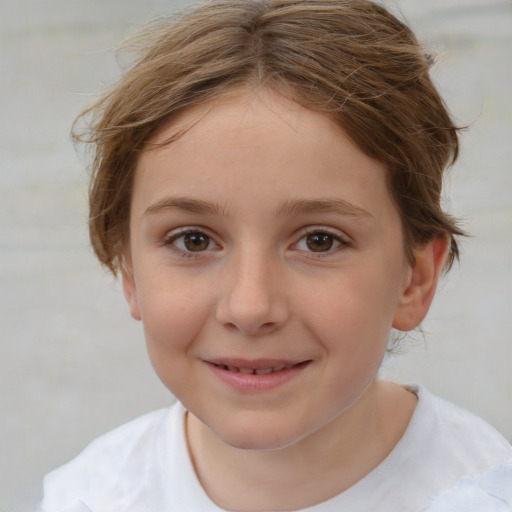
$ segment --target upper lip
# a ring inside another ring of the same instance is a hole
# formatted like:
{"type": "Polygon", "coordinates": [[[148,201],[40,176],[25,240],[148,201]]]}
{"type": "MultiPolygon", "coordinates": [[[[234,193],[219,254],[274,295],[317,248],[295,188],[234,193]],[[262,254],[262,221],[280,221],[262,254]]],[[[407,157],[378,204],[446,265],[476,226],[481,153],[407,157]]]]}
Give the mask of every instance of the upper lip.
{"type": "Polygon", "coordinates": [[[288,366],[292,366],[309,361],[307,360],[293,359],[250,359],[252,360],[237,358],[213,358],[211,359],[205,359],[205,362],[217,365],[222,365],[241,369],[264,370],[262,369],[278,368],[288,366]]]}

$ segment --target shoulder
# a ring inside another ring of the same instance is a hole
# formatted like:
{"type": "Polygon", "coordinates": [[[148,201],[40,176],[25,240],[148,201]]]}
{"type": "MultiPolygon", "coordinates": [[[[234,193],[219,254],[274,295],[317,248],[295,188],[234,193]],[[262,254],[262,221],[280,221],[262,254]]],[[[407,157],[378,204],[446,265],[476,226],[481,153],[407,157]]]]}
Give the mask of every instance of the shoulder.
{"type": "Polygon", "coordinates": [[[512,512],[512,462],[507,464],[485,472],[475,477],[466,478],[450,489],[437,496],[429,507],[423,512],[480,512],[484,511],[505,512],[512,512]]]}
{"type": "Polygon", "coordinates": [[[182,416],[182,409],[179,403],[168,408],[152,412],[129,422],[96,439],[86,449],[70,462],[48,474],[44,480],[44,497],[41,507],[41,511],[62,511],[81,500],[89,506],[101,507],[103,502],[111,503],[112,494],[132,494],[145,483],[141,481],[140,474],[148,476],[157,471],[158,460],[155,460],[155,454],[159,452],[158,445],[165,437],[178,435],[179,423],[182,416]]]}
{"type": "Polygon", "coordinates": [[[461,511],[465,512],[494,510],[501,512],[501,508],[484,507],[480,508],[459,508],[446,506],[447,500],[464,499],[472,495],[476,504],[487,492],[495,487],[481,487],[482,483],[494,481],[497,486],[505,485],[512,490],[512,446],[499,432],[481,418],[431,393],[423,387],[415,387],[411,389],[418,395],[418,405],[405,436],[407,440],[405,446],[412,455],[410,462],[410,473],[416,476],[410,486],[417,493],[423,493],[429,504],[436,495],[440,497],[449,492],[456,493],[442,498],[440,508],[427,508],[428,512],[461,511]]]}
{"type": "Polygon", "coordinates": [[[430,442],[437,450],[438,454],[444,453],[448,457],[454,461],[466,465],[470,474],[478,474],[484,471],[509,462],[512,458],[512,446],[497,430],[481,418],[458,406],[431,393],[423,387],[419,386],[414,389],[418,396],[418,402],[417,411],[413,417],[413,421],[417,423],[416,427],[421,428],[425,436],[430,437],[430,442]]]}
{"type": "MultiPolygon", "coordinates": [[[[390,455],[365,480],[370,484],[374,494],[385,498],[380,500],[379,509],[383,511],[412,510],[434,512],[459,512],[459,509],[448,507],[430,510],[426,508],[432,503],[434,498],[454,488],[467,479],[476,479],[485,474],[499,469],[512,462],[512,446],[500,433],[481,418],[431,393],[422,386],[409,386],[410,390],[418,396],[418,403],[404,435],[390,455]],[[394,492],[398,486],[401,490],[400,494],[394,492]]],[[[480,508],[478,512],[490,512],[494,508],[480,508]]],[[[461,508],[460,511],[469,512],[474,510],[461,508]]],[[[370,487],[366,485],[363,490],[368,493],[370,487]]]]}

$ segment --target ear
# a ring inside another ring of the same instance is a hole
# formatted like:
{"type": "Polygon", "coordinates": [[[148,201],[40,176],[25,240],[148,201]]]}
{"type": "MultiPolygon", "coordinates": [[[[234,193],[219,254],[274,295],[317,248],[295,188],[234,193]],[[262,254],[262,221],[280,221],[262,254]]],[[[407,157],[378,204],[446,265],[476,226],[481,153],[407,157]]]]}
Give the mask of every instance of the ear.
{"type": "Polygon", "coordinates": [[[121,272],[123,292],[126,300],[129,306],[131,316],[136,320],[141,320],[141,316],[138,301],[135,281],[132,264],[130,258],[126,258],[121,265],[121,272]]]}
{"type": "Polygon", "coordinates": [[[409,331],[417,327],[425,317],[429,309],[435,293],[439,276],[443,267],[447,255],[448,243],[446,238],[436,237],[414,251],[415,261],[404,283],[404,288],[399,303],[395,312],[393,323],[393,328],[403,331],[409,331]]]}

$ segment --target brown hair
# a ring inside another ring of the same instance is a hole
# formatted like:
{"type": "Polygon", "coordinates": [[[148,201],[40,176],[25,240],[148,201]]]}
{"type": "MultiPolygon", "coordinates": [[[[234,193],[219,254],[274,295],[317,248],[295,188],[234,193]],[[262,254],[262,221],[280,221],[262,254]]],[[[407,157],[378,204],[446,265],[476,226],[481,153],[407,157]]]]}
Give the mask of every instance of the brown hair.
{"type": "Polygon", "coordinates": [[[459,255],[456,235],[464,234],[440,206],[443,172],[458,156],[457,130],[429,76],[430,58],[424,52],[411,30],[382,7],[366,0],[216,0],[201,5],[174,18],[160,18],[153,22],[132,40],[130,47],[137,54],[134,62],[115,87],[79,117],[90,116],[88,132],[74,135],[76,140],[93,143],[95,149],[90,190],[90,238],[98,259],[114,273],[119,269],[128,240],[131,188],[138,155],[157,132],[189,107],[202,104],[240,86],[270,87],[308,108],[327,114],[340,125],[363,151],[387,165],[389,190],[402,219],[407,258],[413,263],[413,248],[437,236],[448,237],[450,249],[447,269],[459,255]]]}

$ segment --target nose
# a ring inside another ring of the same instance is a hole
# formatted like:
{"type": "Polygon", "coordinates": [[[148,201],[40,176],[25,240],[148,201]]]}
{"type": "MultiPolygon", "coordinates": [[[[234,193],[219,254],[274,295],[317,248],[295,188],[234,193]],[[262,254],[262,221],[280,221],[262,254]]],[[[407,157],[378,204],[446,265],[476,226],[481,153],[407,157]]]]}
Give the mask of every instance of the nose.
{"type": "Polygon", "coordinates": [[[247,336],[258,336],[272,333],[285,324],[289,316],[289,310],[280,266],[269,257],[262,255],[251,254],[240,257],[225,267],[221,287],[222,296],[218,303],[216,314],[217,320],[228,329],[247,336]]]}

